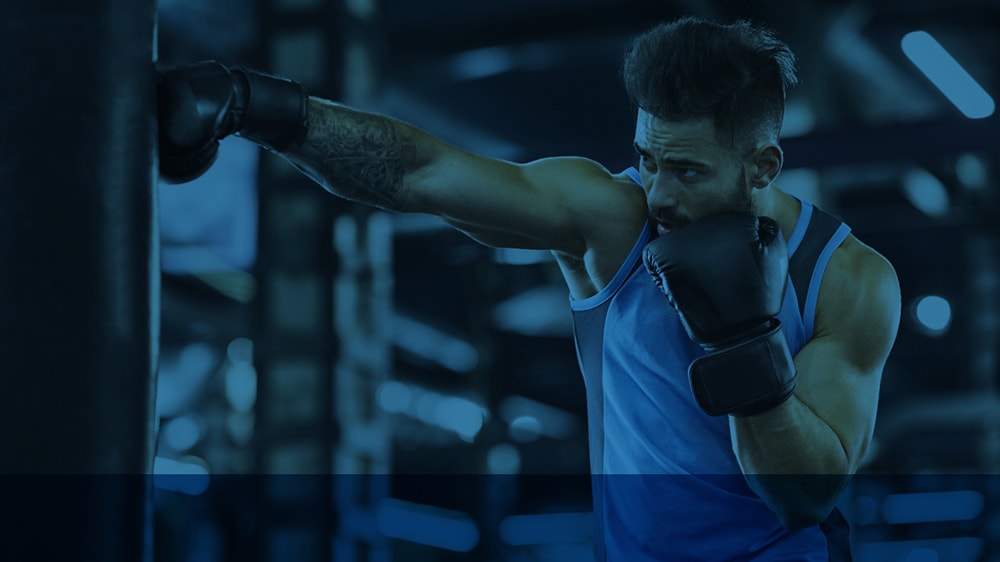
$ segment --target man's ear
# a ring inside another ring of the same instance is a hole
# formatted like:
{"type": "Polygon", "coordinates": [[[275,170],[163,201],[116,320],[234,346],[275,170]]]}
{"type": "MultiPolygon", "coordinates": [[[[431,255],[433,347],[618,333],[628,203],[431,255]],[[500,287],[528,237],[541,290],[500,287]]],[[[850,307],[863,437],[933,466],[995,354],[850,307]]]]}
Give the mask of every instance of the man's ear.
{"type": "Polygon", "coordinates": [[[755,188],[761,189],[770,185],[776,178],[780,172],[783,164],[783,153],[781,149],[777,144],[769,143],[755,150],[750,159],[750,165],[748,169],[749,175],[750,185],[755,188]]]}

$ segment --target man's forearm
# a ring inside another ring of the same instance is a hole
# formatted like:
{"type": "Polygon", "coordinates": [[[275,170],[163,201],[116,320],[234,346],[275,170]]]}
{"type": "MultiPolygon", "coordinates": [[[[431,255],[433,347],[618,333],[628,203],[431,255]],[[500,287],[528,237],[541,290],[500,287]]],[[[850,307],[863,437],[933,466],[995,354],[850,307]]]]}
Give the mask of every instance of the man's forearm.
{"type": "Polygon", "coordinates": [[[403,204],[405,175],[429,160],[427,156],[418,154],[418,136],[424,135],[416,129],[395,119],[352,109],[333,102],[312,98],[309,102],[308,130],[305,137],[282,151],[282,155],[332,193],[351,200],[392,210],[400,210],[403,204]]]}
{"type": "Polygon", "coordinates": [[[815,518],[822,519],[831,508],[853,469],[839,438],[829,425],[793,395],[788,401],[769,411],[754,416],[730,417],[730,427],[734,450],[749,484],[776,513],[786,526],[802,526],[816,523],[815,518]]]}

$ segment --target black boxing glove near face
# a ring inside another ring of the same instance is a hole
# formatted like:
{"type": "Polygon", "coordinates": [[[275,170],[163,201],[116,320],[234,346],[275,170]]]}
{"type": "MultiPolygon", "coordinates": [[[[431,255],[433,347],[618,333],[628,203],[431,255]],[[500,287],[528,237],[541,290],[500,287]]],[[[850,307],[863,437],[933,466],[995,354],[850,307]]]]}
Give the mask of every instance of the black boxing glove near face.
{"type": "Polygon", "coordinates": [[[644,264],[656,284],[676,311],[689,337],[708,353],[689,365],[690,384],[698,405],[709,415],[751,415],[765,411],[787,400],[795,387],[795,370],[777,316],[781,308],[787,279],[788,257],[785,241],[775,220],[746,213],[727,213],[709,217],[670,231],[651,241],[643,251],[644,264]]]}

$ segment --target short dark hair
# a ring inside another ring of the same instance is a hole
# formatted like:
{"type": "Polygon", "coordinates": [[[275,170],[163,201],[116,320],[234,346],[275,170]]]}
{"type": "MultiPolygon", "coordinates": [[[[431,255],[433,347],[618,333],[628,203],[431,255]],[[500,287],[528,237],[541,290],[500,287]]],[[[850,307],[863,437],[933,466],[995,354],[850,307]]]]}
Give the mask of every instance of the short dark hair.
{"type": "Polygon", "coordinates": [[[674,21],[659,24],[631,41],[623,59],[622,75],[627,93],[633,105],[661,119],[682,121],[695,118],[712,117],[719,140],[741,151],[761,137],[776,141],[782,124],[786,91],[796,83],[795,56],[787,45],[778,39],[773,31],[744,20],[723,24],[696,17],[685,17],[674,21]]]}

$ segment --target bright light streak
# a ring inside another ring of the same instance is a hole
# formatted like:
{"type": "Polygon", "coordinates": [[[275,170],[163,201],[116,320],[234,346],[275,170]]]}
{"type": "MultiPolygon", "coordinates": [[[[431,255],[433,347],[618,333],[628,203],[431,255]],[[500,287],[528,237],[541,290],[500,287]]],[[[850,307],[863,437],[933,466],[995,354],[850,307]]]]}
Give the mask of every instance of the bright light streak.
{"type": "Polygon", "coordinates": [[[951,205],[949,195],[944,185],[932,174],[923,168],[913,168],[905,173],[902,178],[902,186],[907,199],[916,207],[927,215],[933,217],[940,217],[946,215],[951,205]]]}
{"type": "Polygon", "coordinates": [[[393,323],[393,342],[401,348],[418,356],[435,362],[453,371],[464,373],[472,372],[479,363],[479,355],[477,349],[469,343],[429,325],[403,315],[397,315],[393,323]]]}
{"type": "Polygon", "coordinates": [[[473,549],[479,541],[480,533],[475,521],[467,514],[461,512],[389,498],[382,501],[376,509],[376,527],[385,536],[457,552],[467,552],[473,549]]]}
{"type": "Polygon", "coordinates": [[[455,396],[444,396],[439,400],[434,417],[434,423],[446,429],[452,430],[464,439],[471,442],[484,426],[484,413],[482,408],[470,400],[455,396]]]}
{"type": "Polygon", "coordinates": [[[499,534],[502,541],[508,544],[517,546],[562,543],[582,542],[592,539],[593,512],[568,512],[566,513],[557,513],[509,516],[502,520],[499,527],[499,534]]]}
{"type": "Polygon", "coordinates": [[[856,559],[870,561],[929,562],[952,561],[973,562],[982,558],[985,548],[985,542],[982,538],[972,537],[949,537],[945,538],[914,540],[892,540],[868,542],[861,541],[857,546],[856,559]]]}
{"type": "Polygon", "coordinates": [[[517,441],[528,442],[537,440],[542,433],[543,428],[541,423],[535,416],[525,415],[516,418],[511,421],[509,427],[509,431],[511,438],[517,441]]]}
{"type": "Polygon", "coordinates": [[[988,117],[994,113],[995,101],[956,60],[926,31],[915,31],[905,35],[901,42],[903,52],[952,103],[968,118],[976,119],[988,117]]]}
{"type": "Polygon", "coordinates": [[[257,395],[257,374],[253,364],[241,362],[232,364],[226,369],[224,378],[225,386],[225,396],[234,410],[244,413],[251,412],[256,401],[257,395]]]}
{"type": "Polygon", "coordinates": [[[380,407],[387,412],[395,414],[402,414],[454,433],[464,441],[472,442],[482,429],[490,414],[488,410],[476,401],[460,396],[447,395],[398,381],[387,381],[379,386],[376,392],[376,399],[380,407]]]}
{"type": "Polygon", "coordinates": [[[500,403],[500,414],[503,420],[509,424],[513,434],[522,440],[530,435],[536,436],[541,435],[555,439],[567,439],[576,433],[580,424],[574,414],[538,401],[518,395],[510,395],[500,403]]]}
{"type": "Polygon", "coordinates": [[[985,503],[983,493],[967,489],[966,491],[953,491],[888,495],[883,501],[882,512],[883,519],[890,524],[900,524],[971,520],[982,514],[985,503]]]}
{"type": "Polygon", "coordinates": [[[513,69],[516,64],[516,59],[512,50],[506,47],[487,47],[463,52],[452,58],[452,69],[456,76],[466,79],[477,79],[505,73],[513,69]]]}

